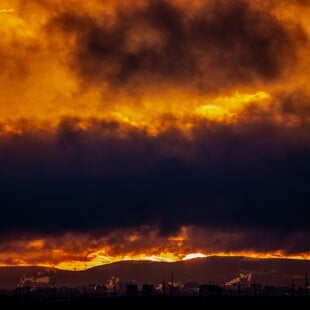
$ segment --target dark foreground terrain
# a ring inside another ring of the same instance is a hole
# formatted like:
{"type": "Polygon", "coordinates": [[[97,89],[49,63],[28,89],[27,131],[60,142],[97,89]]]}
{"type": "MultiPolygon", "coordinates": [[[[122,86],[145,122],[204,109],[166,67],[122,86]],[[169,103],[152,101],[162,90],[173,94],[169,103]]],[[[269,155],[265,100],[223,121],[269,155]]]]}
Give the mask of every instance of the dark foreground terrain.
{"type": "Polygon", "coordinates": [[[192,309],[217,309],[220,307],[224,307],[236,309],[267,309],[275,306],[277,310],[283,307],[290,309],[300,309],[300,307],[310,306],[310,296],[287,296],[283,297],[251,296],[244,296],[240,297],[234,296],[200,297],[191,297],[181,296],[177,297],[169,296],[137,297],[115,297],[93,298],[77,298],[68,300],[23,298],[3,296],[0,299],[0,308],[5,309],[16,307],[32,307],[29,309],[44,309],[48,308],[61,309],[87,309],[85,310],[97,309],[181,309],[187,308],[192,309]]]}
{"type": "Polygon", "coordinates": [[[16,288],[22,276],[33,277],[53,274],[57,287],[80,287],[95,284],[105,284],[113,278],[117,278],[123,282],[133,282],[141,286],[146,283],[151,283],[156,286],[164,280],[169,281],[173,271],[175,277],[175,281],[183,283],[190,281],[195,281],[201,284],[212,282],[222,285],[226,282],[236,278],[241,274],[252,273],[252,281],[266,285],[287,286],[291,286],[292,280],[297,289],[299,286],[304,287],[306,273],[310,274],[310,260],[276,259],[257,259],[242,257],[209,257],[171,263],[143,261],[125,261],[99,266],[82,271],[71,271],[40,267],[0,267],[0,289],[10,290],[16,288]]]}

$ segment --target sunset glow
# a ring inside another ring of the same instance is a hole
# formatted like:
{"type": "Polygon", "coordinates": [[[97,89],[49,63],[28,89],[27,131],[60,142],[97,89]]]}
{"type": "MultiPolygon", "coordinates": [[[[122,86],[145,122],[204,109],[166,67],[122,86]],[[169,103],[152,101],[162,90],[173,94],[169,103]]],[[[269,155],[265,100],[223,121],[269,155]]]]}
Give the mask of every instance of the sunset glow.
{"type": "MultiPolygon", "coordinates": [[[[212,239],[221,236],[223,244],[230,238],[229,234],[213,233],[193,227],[182,227],[178,235],[173,235],[167,238],[160,235],[151,228],[145,227],[136,232],[131,230],[126,232],[116,231],[95,240],[91,235],[75,234],[70,233],[62,236],[23,240],[11,242],[6,251],[0,253],[1,266],[37,266],[54,267],[66,270],[83,270],[104,264],[108,264],[121,261],[136,261],[171,262],[183,261],[214,256],[227,257],[242,257],[262,259],[271,258],[282,258],[302,260],[303,259],[310,259],[310,253],[289,253],[282,250],[266,251],[243,250],[225,251],[219,251],[222,245],[212,245],[212,239]],[[197,237],[201,238],[205,235],[209,235],[211,239],[209,243],[202,240],[198,240],[197,237]],[[151,241],[152,245],[150,248],[148,240],[151,241]],[[78,253],[75,249],[79,249],[78,253]]],[[[236,242],[244,238],[243,234],[233,236],[236,242]]]]}
{"type": "MultiPolygon", "coordinates": [[[[180,253],[164,252],[158,253],[154,252],[146,253],[131,253],[119,255],[108,255],[104,249],[93,252],[87,253],[86,257],[74,260],[75,259],[70,259],[66,260],[66,257],[71,255],[70,253],[66,254],[63,250],[53,250],[51,260],[60,261],[57,263],[43,261],[41,262],[36,262],[36,265],[44,267],[55,268],[66,270],[71,270],[75,271],[82,270],[106,264],[109,264],[122,261],[142,261],[165,262],[169,262],[188,261],[194,259],[216,256],[223,257],[242,257],[256,259],[279,259],[310,260],[310,253],[286,254],[281,251],[282,250],[267,253],[261,252],[242,251],[240,252],[209,252],[205,254],[201,253],[179,254],[180,253]],[[59,260],[64,259],[63,261],[59,260]]],[[[11,264],[1,262],[0,266],[33,266],[34,264],[30,256],[30,261],[21,258],[21,259],[16,258],[19,253],[14,253],[15,257],[11,264]]],[[[38,257],[42,255],[39,251],[33,253],[33,257],[38,257]]],[[[21,254],[26,256],[26,253],[21,254]]]]}
{"type": "Polygon", "coordinates": [[[71,270],[79,270],[123,260],[146,260],[162,262],[184,261],[212,256],[243,256],[253,258],[277,258],[310,259],[309,205],[310,145],[310,57],[310,6],[307,1],[197,0],[155,1],[3,0],[0,7],[0,233],[0,266],[45,266],[71,270]]]}

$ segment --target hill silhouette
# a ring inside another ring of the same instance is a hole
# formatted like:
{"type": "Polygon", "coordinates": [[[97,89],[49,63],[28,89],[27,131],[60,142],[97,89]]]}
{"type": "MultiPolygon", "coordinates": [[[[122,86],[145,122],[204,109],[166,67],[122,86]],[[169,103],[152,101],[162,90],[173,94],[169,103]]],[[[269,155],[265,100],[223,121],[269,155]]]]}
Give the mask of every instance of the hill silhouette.
{"type": "Polygon", "coordinates": [[[173,271],[175,283],[185,283],[190,281],[194,281],[200,283],[207,283],[211,282],[222,284],[235,278],[243,273],[252,273],[252,281],[257,283],[290,286],[293,280],[296,286],[304,286],[304,276],[307,271],[310,275],[310,260],[276,259],[257,259],[242,257],[214,257],[202,258],[170,263],[162,262],[140,261],[122,261],[95,267],[82,271],[70,271],[41,267],[0,267],[0,289],[11,289],[16,288],[20,278],[23,275],[34,275],[39,273],[50,272],[56,273],[56,285],[59,287],[63,286],[72,287],[87,286],[91,284],[104,284],[113,277],[119,278],[123,282],[133,282],[139,285],[146,283],[151,283],[156,285],[164,281],[169,282],[171,273],[173,271]]]}

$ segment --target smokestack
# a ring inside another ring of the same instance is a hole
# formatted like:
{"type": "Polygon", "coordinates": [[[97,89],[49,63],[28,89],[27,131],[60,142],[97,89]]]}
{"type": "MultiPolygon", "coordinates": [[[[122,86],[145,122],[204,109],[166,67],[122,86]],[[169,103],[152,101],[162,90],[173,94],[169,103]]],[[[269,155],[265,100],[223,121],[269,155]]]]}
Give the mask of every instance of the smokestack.
{"type": "Polygon", "coordinates": [[[171,272],[171,286],[174,287],[174,274],[175,273],[171,272]]]}

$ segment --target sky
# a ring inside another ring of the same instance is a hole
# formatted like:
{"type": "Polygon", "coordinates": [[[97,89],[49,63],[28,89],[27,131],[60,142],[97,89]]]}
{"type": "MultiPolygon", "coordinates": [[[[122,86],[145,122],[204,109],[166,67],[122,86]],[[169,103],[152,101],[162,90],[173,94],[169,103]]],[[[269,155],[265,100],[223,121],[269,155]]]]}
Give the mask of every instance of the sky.
{"type": "Polygon", "coordinates": [[[310,68],[310,2],[306,0],[139,0],[135,1],[89,0],[1,0],[0,7],[0,266],[38,265],[77,270],[121,260],[148,259],[159,261],[172,261],[212,255],[245,255],[251,257],[269,257],[310,258],[310,88],[309,84],[310,68]]]}

